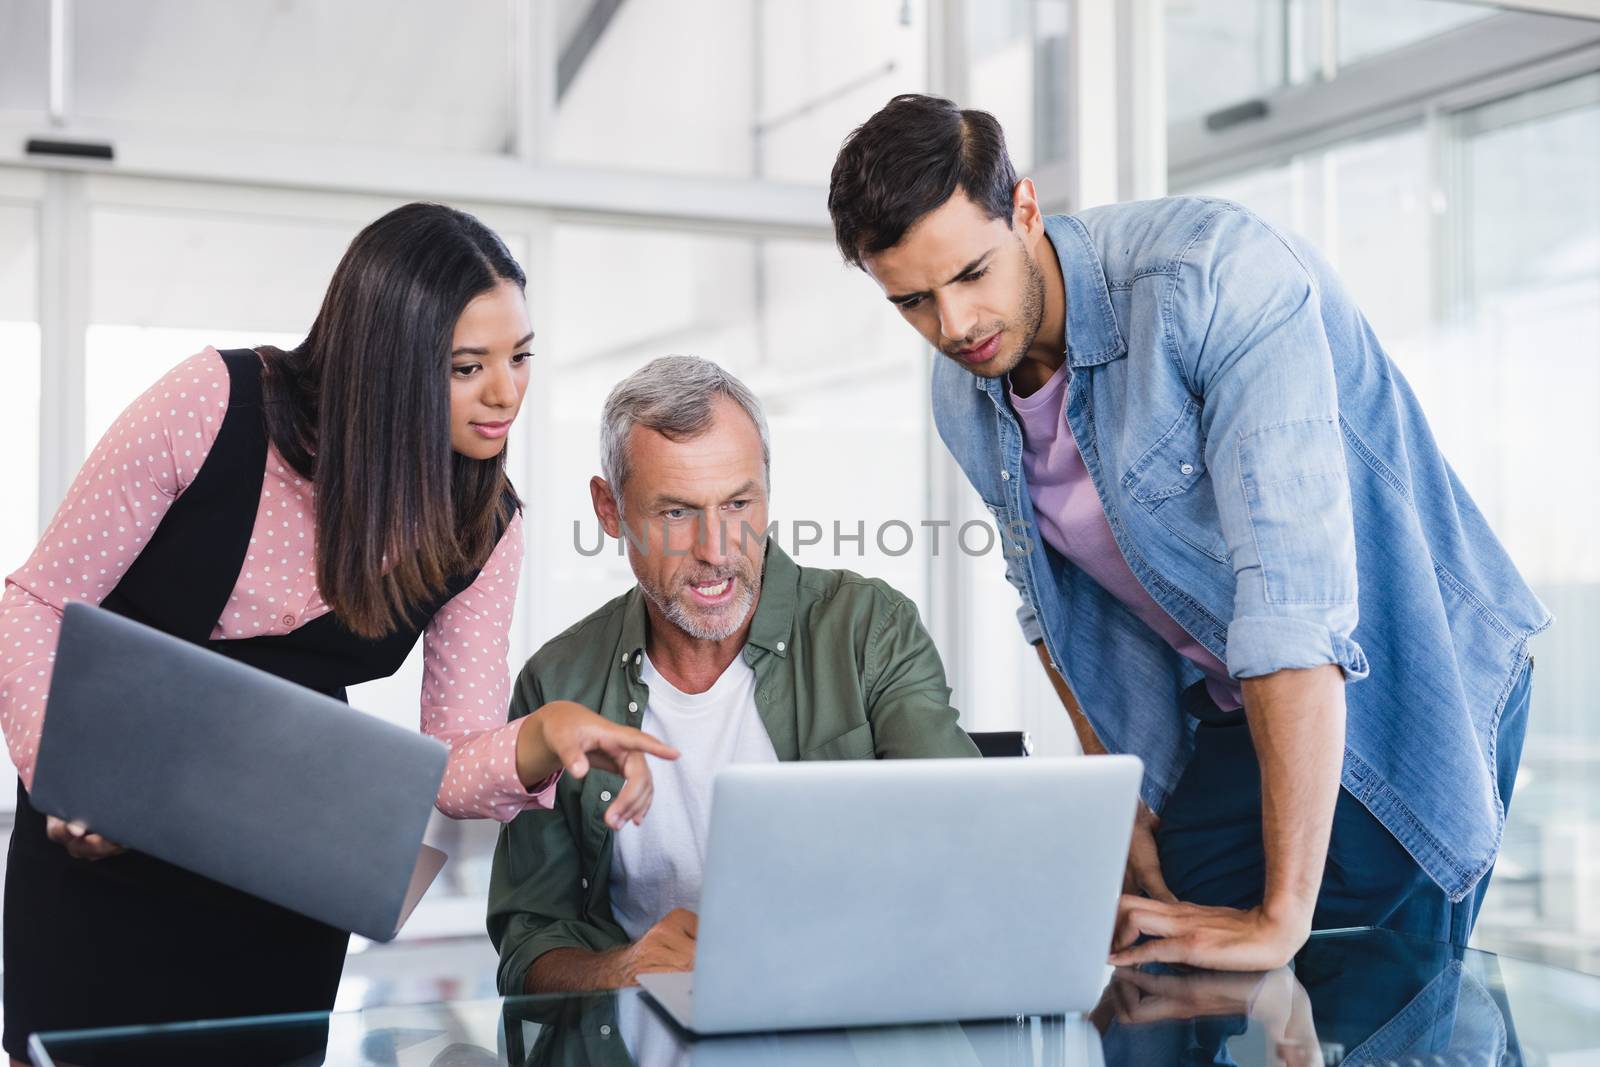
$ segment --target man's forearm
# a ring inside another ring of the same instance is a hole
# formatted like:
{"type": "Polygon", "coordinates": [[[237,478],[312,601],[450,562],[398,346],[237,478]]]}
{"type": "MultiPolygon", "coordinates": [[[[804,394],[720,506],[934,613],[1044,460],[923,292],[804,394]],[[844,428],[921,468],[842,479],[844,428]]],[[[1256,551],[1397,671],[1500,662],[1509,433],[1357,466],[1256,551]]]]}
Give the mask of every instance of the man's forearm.
{"type": "Polygon", "coordinates": [[[1261,773],[1263,841],[1266,867],[1263,912],[1271,919],[1309,932],[1327,853],[1344,752],[1346,714],[1343,673],[1337,665],[1285,671],[1243,681],[1246,714],[1261,773]]]}
{"type": "Polygon", "coordinates": [[[538,956],[525,974],[523,992],[530,994],[569,992],[583,992],[618,988],[631,983],[624,960],[629,945],[600,952],[576,947],[553,949],[538,956]]]}
{"type": "Polygon", "coordinates": [[[1107,754],[1107,750],[1098,738],[1065,680],[1052,664],[1043,641],[1034,644],[1034,646],[1054,690],[1067,712],[1084,753],[1091,755],[1107,754]]]}

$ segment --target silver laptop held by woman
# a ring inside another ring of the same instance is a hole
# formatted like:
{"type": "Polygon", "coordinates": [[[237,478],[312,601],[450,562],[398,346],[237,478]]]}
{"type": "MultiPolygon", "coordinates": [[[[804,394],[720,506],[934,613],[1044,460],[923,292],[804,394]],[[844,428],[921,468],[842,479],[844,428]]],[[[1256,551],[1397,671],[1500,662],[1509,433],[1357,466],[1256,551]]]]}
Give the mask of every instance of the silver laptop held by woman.
{"type": "Polygon", "coordinates": [[[30,798],[36,809],[83,822],[108,839],[344,930],[382,941],[391,940],[445,862],[445,855],[421,843],[448,757],[445,746],[301,686],[100,608],[74,602],[65,609],[30,798]]]}

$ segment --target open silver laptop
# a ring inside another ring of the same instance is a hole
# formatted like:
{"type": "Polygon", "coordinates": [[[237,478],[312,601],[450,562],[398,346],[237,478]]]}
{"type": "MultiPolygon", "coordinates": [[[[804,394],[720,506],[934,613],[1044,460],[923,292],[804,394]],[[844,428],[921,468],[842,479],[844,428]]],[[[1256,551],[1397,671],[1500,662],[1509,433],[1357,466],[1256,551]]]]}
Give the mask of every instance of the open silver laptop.
{"type": "Polygon", "coordinates": [[[1088,1011],[1102,988],[1142,767],[1135,757],[1058,759],[851,761],[730,767],[716,777],[693,973],[641,975],[642,988],[681,1026],[698,1034],[908,1023],[1088,1011]]]}
{"type": "Polygon", "coordinates": [[[384,942],[393,938],[445,862],[445,855],[421,842],[445,767],[448,750],[439,742],[351,709],[341,702],[97,607],[74,602],[65,611],[30,798],[39,811],[82,822],[113,841],[345,930],[384,942]]]}

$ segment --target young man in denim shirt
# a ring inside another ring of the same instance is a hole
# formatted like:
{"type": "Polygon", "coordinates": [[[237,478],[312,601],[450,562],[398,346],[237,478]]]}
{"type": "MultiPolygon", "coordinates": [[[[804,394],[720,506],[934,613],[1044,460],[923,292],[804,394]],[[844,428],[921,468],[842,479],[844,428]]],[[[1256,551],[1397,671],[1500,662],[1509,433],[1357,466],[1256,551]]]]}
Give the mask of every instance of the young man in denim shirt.
{"type": "Polygon", "coordinates": [[[846,140],[834,168],[828,201],[842,255],[874,279],[903,317],[943,354],[933,371],[933,413],[942,438],[1001,527],[1026,533],[1008,559],[1008,577],[1021,595],[1020,621],[1070,714],[1086,752],[1135,752],[1147,769],[1112,959],[1254,970],[1285,964],[1314,928],[1379,925],[1463,945],[1471,931],[1498,848],[1524,734],[1531,681],[1527,641],[1550,621],[1440,453],[1416,399],[1335,274],[1313,250],[1232,203],[1192,196],[1099,208],[1073,216],[1042,216],[1031,180],[1017,179],[995,119],[933,97],[898,96],[846,140]]]}

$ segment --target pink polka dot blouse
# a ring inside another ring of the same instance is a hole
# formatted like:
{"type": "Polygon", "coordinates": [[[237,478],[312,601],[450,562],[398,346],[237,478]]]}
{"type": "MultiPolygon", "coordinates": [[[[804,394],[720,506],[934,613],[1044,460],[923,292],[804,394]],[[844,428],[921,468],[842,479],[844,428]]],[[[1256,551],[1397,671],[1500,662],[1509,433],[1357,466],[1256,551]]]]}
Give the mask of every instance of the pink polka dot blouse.
{"type": "MultiPolygon", "coordinates": [[[[30,788],[63,607],[71,599],[97,604],[115,588],[173,502],[196,478],[227,412],[230,377],[218,351],[208,348],[175,367],[123,412],[94,449],[29,559],[7,579],[0,603],[0,727],[25,786],[30,788]]],[[[555,778],[529,792],[515,773],[517,722],[508,723],[508,634],[523,553],[521,515],[513,519],[476,580],[442,607],[425,631],[421,729],[450,746],[448,766],[436,803],[451,818],[486,817],[507,822],[525,809],[552,807],[555,778]]],[[[286,633],[330,611],[314,585],[313,487],[269,446],[266,474],[246,561],[211,639],[226,640],[286,633]]]]}

